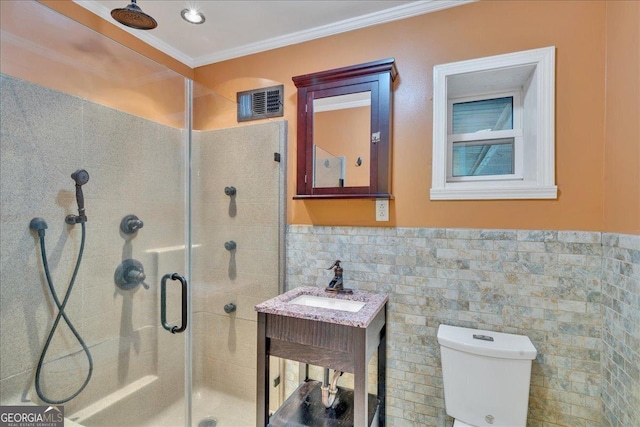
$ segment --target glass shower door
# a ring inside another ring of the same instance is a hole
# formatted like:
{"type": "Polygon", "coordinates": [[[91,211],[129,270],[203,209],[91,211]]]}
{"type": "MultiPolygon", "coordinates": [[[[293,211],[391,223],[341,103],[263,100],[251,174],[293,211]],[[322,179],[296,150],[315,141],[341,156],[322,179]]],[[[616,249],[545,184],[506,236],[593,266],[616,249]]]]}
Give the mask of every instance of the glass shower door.
{"type": "MultiPolygon", "coordinates": [[[[254,305],[280,294],[284,281],[284,252],[286,157],[287,122],[281,120],[259,121],[238,126],[236,104],[197,84],[194,90],[194,130],[192,138],[192,180],[191,184],[192,230],[193,354],[193,377],[192,425],[227,427],[256,426],[257,344],[257,320],[254,305]]],[[[274,361],[271,371],[272,377],[271,400],[277,408],[284,382],[278,362],[274,361]]]]}
{"type": "MultiPolygon", "coordinates": [[[[232,427],[255,425],[256,367],[256,321],[253,306],[282,292],[284,270],[286,122],[275,120],[237,126],[235,102],[201,85],[192,86],[183,76],[34,1],[1,0],[0,105],[1,156],[0,161],[0,405],[45,405],[34,389],[38,361],[59,310],[50,293],[43,269],[38,231],[29,228],[30,219],[40,217],[47,221],[45,241],[53,286],[60,297],[67,293],[82,240],[81,223],[67,224],[64,217],[79,214],[75,183],[70,174],[84,168],[90,179],[81,184],[86,218],[86,239],[78,275],[64,310],[91,353],[91,363],[64,320],[60,320],[42,364],[41,390],[51,401],[64,400],[80,389],[90,369],[91,379],[78,395],[63,403],[67,425],[153,427],[205,426],[232,427]],[[186,279],[186,301],[181,276],[186,279]]],[[[277,403],[282,392],[278,366],[272,366],[272,402],[277,403]]]]}
{"type": "Polygon", "coordinates": [[[187,79],[60,14],[35,1],[1,1],[0,129],[1,135],[0,202],[0,405],[46,405],[35,389],[35,372],[47,339],[60,310],[51,295],[43,268],[38,230],[29,229],[30,219],[40,216],[47,224],[44,236],[53,287],[62,300],[69,287],[82,242],[81,223],[67,224],[65,217],[78,214],[77,182],[70,176],[80,168],[88,173],[88,181],[82,179],[86,237],[77,277],[64,311],[90,351],[91,362],[64,319],[60,320],[43,361],[39,379],[42,395],[49,401],[63,401],[65,418],[83,426],[183,426],[189,423],[188,414],[190,359],[188,340],[191,323],[183,333],[172,333],[163,327],[163,320],[170,330],[183,324],[182,283],[172,272],[188,279],[188,186],[189,132],[187,79]],[[91,369],[91,379],[78,395],[67,401],[82,385],[91,369]],[[163,317],[162,284],[165,276],[165,308],[163,317]]]}

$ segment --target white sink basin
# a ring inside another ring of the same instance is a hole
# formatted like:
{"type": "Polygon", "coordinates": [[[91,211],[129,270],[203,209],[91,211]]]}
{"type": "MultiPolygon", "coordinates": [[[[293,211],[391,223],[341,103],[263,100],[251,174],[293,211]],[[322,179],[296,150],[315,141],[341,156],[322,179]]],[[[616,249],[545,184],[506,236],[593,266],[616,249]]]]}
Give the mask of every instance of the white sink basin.
{"type": "Polygon", "coordinates": [[[288,302],[289,304],[293,304],[337,310],[352,312],[358,312],[366,304],[365,302],[323,297],[310,295],[301,295],[288,302]]]}

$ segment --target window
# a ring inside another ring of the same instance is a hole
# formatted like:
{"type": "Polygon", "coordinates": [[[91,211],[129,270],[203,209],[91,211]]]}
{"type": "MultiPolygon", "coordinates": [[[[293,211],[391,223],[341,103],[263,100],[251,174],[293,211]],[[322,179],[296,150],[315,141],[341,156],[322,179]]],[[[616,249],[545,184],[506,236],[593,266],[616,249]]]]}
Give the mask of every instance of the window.
{"type": "Polygon", "coordinates": [[[449,119],[447,149],[447,182],[474,181],[482,179],[518,179],[522,177],[522,134],[520,94],[515,92],[505,94],[467,98],[458,98],[449,100],[448,115],[449,119]]]}
{"type": "Polygon", "coordinates": [[[432,200],[461,199],[557,198],[554,169],[554,65],[555,47],[541,49],[434,66],[434,115],[432,200]]]}

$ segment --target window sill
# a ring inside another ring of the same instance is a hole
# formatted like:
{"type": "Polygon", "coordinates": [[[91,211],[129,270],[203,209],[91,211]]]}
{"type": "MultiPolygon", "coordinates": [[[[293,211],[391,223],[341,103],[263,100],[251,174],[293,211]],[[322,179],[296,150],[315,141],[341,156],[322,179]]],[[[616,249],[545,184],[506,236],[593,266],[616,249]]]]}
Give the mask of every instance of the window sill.
{"type": "Polygon", "coordinates": [[[455,184],[448,184],[446,188],[442,188],[438,189],[432,188],[430,192],[430,200],[491,200],[514,199],[557,199],[557,186],[514,185],[511,182],[506,185],[500,185],[500,182],[490,188],[487,187],[479,188],[467,185],[455,184]]]}

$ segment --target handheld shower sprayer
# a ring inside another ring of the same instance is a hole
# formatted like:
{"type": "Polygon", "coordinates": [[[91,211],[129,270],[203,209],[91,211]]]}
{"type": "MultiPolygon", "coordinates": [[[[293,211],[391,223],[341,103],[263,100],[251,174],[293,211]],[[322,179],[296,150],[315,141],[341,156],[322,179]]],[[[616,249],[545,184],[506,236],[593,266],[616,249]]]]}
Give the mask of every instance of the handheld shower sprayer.
{"type": "Polygon", "coordinates": [[[51,275],[45,247],[45,231],[48,227],[46,222],[43,218],[35,217],[30,221],[29,228],[37,232],[40,244],[40,249],[45,276],[51,295],[58,311],[39,358],[36,369],[35,380],[35,387],[38,397],[44,402],[57,405],[65,403],[73,399],[83,391],[91,379],[93,370],[93,360],[88,347],[72,323],[65,311],[74,286],[83,257],[86,234],[86,224],[87,218],[85,214],[82,186],[88,182],[90,176],[85,169],[79,169],[70,176],[76,182],[76,198],[78,206],[78,215],[67,215],[64,221],[68,224],[81,224],[82,231],[80,245],[74,269],[66,291],[62,300],[58,296],[51,275]],[[83,383],[73,394],[62,399],[54,399],[47,396],[41,388],[41,377],[44,366],[44,361],[56,330],[61,320],[65,322],[82,348],[87,358],[88,366],[87,374],[83,383]]]}
{"type": "Polygon", "coordinates": [[[89,175],[87,171],[83,169],[79,169],[71,174],[71,178],[75,181],[76,193],[76,199],[78,207],[78,215],[69,214],[65,219],[65,222],[70,225],[73,225],[79,223],[85,223],[87,220],[85,213],[83,192],[82,191],[82,186],[87,183],[89,179],[89,175]]]}
{"type": "Polygon", "coordinates": [[[71,178],[75,181],[77,186],[81,186],[87,183],[89,179],[89,175],[87,171],[83,169],[78,169],[73,173],[71,174],[71,178]]]}

